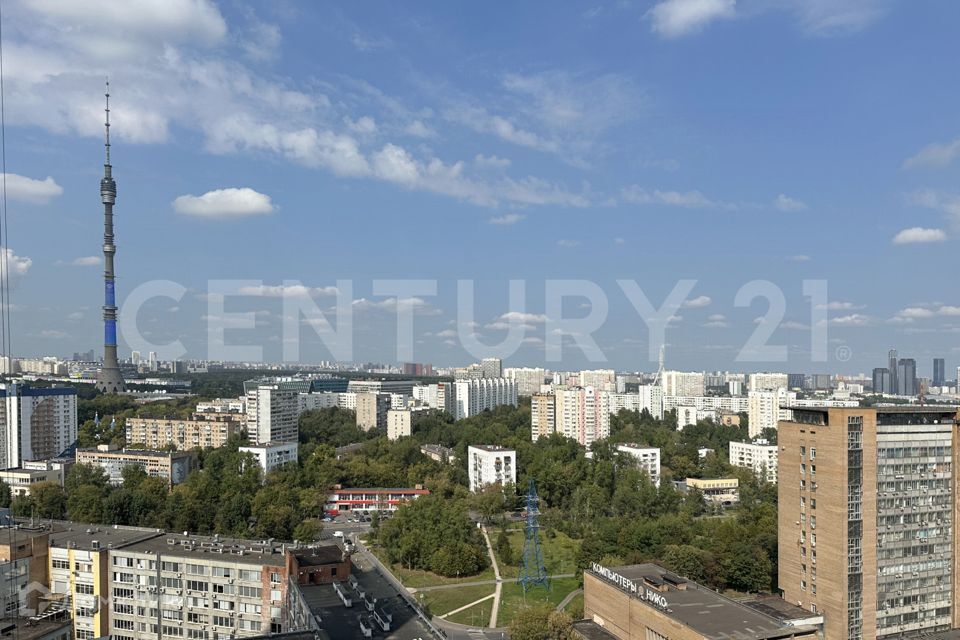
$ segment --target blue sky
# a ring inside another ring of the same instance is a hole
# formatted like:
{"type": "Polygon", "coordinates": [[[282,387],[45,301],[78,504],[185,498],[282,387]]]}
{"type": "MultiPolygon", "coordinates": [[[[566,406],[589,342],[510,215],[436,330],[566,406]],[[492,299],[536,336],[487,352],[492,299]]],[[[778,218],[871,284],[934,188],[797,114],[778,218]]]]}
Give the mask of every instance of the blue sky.
{"type": "MultiPolygon", "coordinates": [[[[960,6],[951,1],[841,0],[676,0],[606,3],[254,3],[172,0],[20,1],[6,6],[4,56],[14,351],[22,355],[65,354],[100,346],[102,212],[97,185],[102,169],[102,81],[112,81],[118,286],[120,300],[151,281],[170,280],[187,288],[180,300],[151,299],[136,318],[145,339],[161,344],[178,338],[191,357],[207,357],[208,280],[253,279],[275,288],[285,280],[300,280],[321,310],[330,310],[336,280],[353,280],[355,360],[395,361],[396,303],[372,291],[374,279],[437,279],[437,294],[400,302],[414,310],[414,359],[441,364],[470,362],[457,337],[457,279],[475,279],[477,338],[495,343],[503,337],[503,313],[525,325],[526,339],[509,364],[543,364],[549,323],[543,283],[554,278],[596,281],[609,298],[609,318],[593,335],[611,368],[650,371],[647,329],[615,281],[633,278],[657,307],[681,278],[698,281],[667,331],[668,365],[678,368],[860,372],[883,364],[888,347],[915,357],[927,376],[932,356],[946,356],[948,370],[960,363],[955,253],[960,226],[960,90],[953,78],[960,48],[955,32],[960,6]],[[734,306],[738,289],[761,278],[782,289],[787,310],[769,342],[788,346],[786,364],[736,360],[768,303],[734,306]],[[811,363],[811,303],[802,296],[805,278],[828,281],[828,360],[811,363]],[[524,308],[512,308],[506,296],[510,279],[527,280],[524,308]]],[[[227,311],[257,311],[256,328],[228,330],[229,343],[260,345],[266,360],[280,360],[284,341],[282,298],[276,294],[229,298],[227,311]]],[[[302,326],[300,357],[309,362],[331,357],[309,326],[302,326]]],[[[555,369],[592,364],[569,338],[555,369]]],[[[588,313],[571,299],[569,315],[588,313]]]]}

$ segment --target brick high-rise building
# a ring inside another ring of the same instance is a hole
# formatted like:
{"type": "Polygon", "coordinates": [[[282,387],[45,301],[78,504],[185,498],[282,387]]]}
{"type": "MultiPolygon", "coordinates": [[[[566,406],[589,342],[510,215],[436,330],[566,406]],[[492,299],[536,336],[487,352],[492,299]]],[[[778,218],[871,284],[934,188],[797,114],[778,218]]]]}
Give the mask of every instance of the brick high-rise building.
{"type": "Polygon", "coordinates": [[[890,639],[960,628],[955,576],[960,567],[956,523],[958,511],[955,493],[958,444],[958,413],[956,408],[927,406],[867,408],[795,408],[792,420],[780,422],[778,433],[779,459],[779,586],[786,601],[825,615],[825,636],[831,640],[890,639]]]}

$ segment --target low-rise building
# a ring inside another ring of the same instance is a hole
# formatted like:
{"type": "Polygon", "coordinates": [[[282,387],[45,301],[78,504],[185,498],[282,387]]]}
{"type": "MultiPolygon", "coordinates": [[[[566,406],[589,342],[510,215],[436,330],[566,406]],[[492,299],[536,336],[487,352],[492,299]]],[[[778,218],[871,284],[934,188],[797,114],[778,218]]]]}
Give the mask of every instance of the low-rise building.
{"type": "Polygon", "coordinates": [[[747,639],[781,640],[822,638],[823,617],[781,601],[775,604],[768,598],[745,601],[735,601],[710,588],[678,576],[655,564],[644,564],[610,568],[594,563],[584,573],[584,619],[573,624],[574,637],[589,640],[694,640],[747,639]]]}
{"type": "Polygon", "coordinates": [[[334,516],[355,511],[369,512],[373,511],[384,512],[393,512],[400,506],[430,492],[421,485],[417,485],[413,488],[344,488],[336,485],[328,495],[324,511],[329,515],[334,516]]]}
{"type": "Polygon", "coordinates": [[[21,468],[13,468],[0,471],[0,479],[9,486],[12,497],[22,497],[31,495],[31,486],[44,482],[48,482],[63,486],[64,477],[63,468],[35,470],[21,468]]]}
{"type": "Polygon", "coordinates": [[[76,453],[76,464],[87,464],[101,467],[107,474],[111,484],[118,486],[123,483],[122,472],[126,466],[140,466],[148,476],[164,478],[171,487],[186,480],[187,475],[197,466],[197,455],[192,452],[172,452],[128,449],[118,449],[108,445],[101,445],[91,449],[78,449],[76,453]]]}
{"type": "Polygon", "coordinates": [[[764,439],[755,443],[729,442],[729,461],[731,465],[751,469],[758,478],[774,485],[777,481],[778,453],[778,445],[769,445],[764,439]]]}
{"type": "Polygon", "coordinates": [[[617,445],[617,450],[631,456],[636,460],[639,467],[647,473],[654,485],[660,487],[661,471],[661,452],[660,448],[650,447],[645,447],[635,444],[630,443],[617,445]]]}
{"type": "Polygon", "coordinates": [[[142,446],[148,449],[160,450],[172,446],[181,451],[197,448],[218,448],[224,446],[230,438],[239,435],[245,427],[247,420],[238,413],[224,412],[194,413],[190,418],[148,418],[138,417],[128,418],[125,426],[127,446],[142,446]]]}
{"type": "Polygon", "coordinates": [[[389,440],[396,440],[402,437],[407,437],[411,435],[411,418],[412,412],[407,409],[390,409],[387,413],[387,436],[389,440]]]}
{"type": "Polygon", "coordinates": [[[420,452],[433,460],[445,464],[450,464],[456,460],[456,455],[453,449],[437,444],[425,444],[420,447],[420,452]]]}
{"type": "Polygon", "coordinates": [[[240,447],[239,451],[253,454],[256,458],[258,463],[265,475],[277,468],[289,463],[298,461],[298,442],[272,442],[263,444],[240,447]]]}
{"type": "Polygon", "coordinates": [[[468,447],[468,465],[469,487],[472,492],[477,492],[490,485],[515,485],[517,469],[516,464],[516,451],[496,445],[473,445],[468,447]]]}
{"type": "Polygon", "coordinates": [[[687,478],[678,484],[678,488],[684,492],[692,489],[697,489],[702,493],[706,502],[724,506],[732,506],[739,503],[739,480],[735,478],[707,479],[687,478]]]}

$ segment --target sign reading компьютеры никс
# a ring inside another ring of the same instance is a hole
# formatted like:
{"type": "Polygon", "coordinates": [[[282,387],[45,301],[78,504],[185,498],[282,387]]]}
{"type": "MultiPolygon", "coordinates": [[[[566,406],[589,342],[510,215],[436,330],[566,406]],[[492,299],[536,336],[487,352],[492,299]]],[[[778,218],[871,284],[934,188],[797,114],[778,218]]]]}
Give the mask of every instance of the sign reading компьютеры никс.
{"type": "Polygon", "coordinates": [[[642,588],[632,580],[606,567],[594,562],[592,566],[593,571],[604,578],[639,598],[660,609],[664,610],[668,610],[668,601],[663,595],[652,589],[648,588],[642,588]]]}

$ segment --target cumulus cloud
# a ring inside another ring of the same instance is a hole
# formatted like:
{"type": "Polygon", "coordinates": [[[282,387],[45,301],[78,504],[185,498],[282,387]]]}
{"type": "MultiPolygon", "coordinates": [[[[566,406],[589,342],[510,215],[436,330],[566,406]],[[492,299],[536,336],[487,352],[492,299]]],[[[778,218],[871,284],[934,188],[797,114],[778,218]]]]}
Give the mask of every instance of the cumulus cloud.
{"type": "Polygon", "coordinates": [[[180,196],[173,201],[173,208],[177,213],[196,217],[214,219],[229,219],[242,218],[273,213],[276,209],[268,195],[260,193],[250,188],[227,188],[210,191],[200,196],[186,195],[180,196]]]}
{"type": "Polygon", "coordinates": [[[699,308],[708,306],[712,303],[712,299],[708,296],[702,295],[695,298],[684,301],[681,306],[684,308],[699,308]]]}
{"type": "Polygon", "coordinates": [[[868,315],[854,313],[848,315],[836,317],[829,320],[829,324],[839,326],[863,326],[869,324],[871,320],[868,315]]]}
{"type": "Polygon", "coordinates": [[[864,305],[860,305],[847,301],[832,301],[824,305],[818,305],[818,309],[824,309],[836,311],[840,311],[859,310],[864,308],[864,305]]]}
{"type": "Polygon", "coordinates": [[[52,177],[48,176],[43,181],[11,173],[0,174],[5,179],[7,195],[10,199],[35,204],[45,204],[63,193],[63,189],[52,177]]]}
{"type": "Polygon", "coordinates": [[[654,31],[665,37],[672,38],[700,32],[710,23],[722,19],[728,19],[735,16],[736,0],[663,0],[654,6],[648,13],[654,31]]]}
{"type": "Polygon", "coordinates": [[[914,227],[901,230],[895,235],[892,241],[895,245],[944,242],[947,238],[946,233],[940,229],[914,227]]]}
{"type": "Polygon", "coordinates": [[[906,169],[923,168],[940,168],[945,167],[952,163],[960,154],[960,138],[946,143],[933,143],[926,146],[914,155],[904,161],[903,166],[906,169]]]}
{"type": "Polygon", "coordinates": [[[4,247],[0,249],[0,278],[3,274],[5,265],[9,270],[9,277],[11,281],[26,275],[33,263],[32,259],[28,257],[16,255],[13,250],[4,247]]]}
{"type": "Polygon", "coordinates": [[[779,210],[785,212],[798,212],[807,209],[807,205],[803,202],[797,199],[792,198],[782,193],[777,196],[774,202],[774,206],[779,210]]]}
{"type": "Polygon", "coordinates": [[[513,213],[510,213],[500,216],[491,217],[488,222],[494,225],[513,225],[523,220],[526,216],[522,214],[513,213]]]}
{"type": "Polygon", "coordinates": [[[378,301],[374,301],[364,298],[357,299],[352,302],[352,308],[357,312],[376,311],[395,313],[399,310],[412,310],[415,315],[440,315],[443,311],[431,305],[424,299],[417,297],[398,298],[394,297],[378,301]]]}

